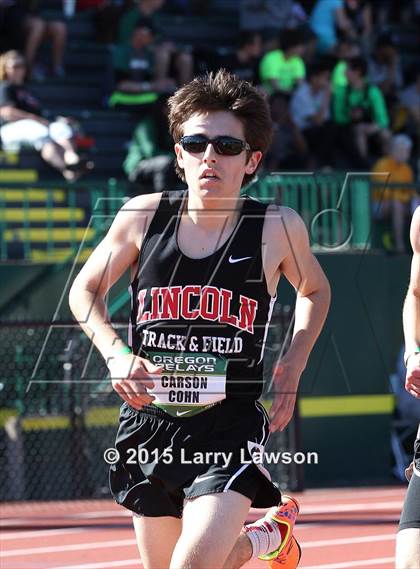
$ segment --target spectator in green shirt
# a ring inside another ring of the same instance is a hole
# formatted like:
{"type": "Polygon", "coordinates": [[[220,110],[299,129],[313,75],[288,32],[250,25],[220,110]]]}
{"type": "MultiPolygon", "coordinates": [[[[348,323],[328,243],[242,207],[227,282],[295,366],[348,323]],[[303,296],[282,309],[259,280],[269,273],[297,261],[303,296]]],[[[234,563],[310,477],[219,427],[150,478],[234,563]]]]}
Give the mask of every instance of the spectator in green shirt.
{"type": "Polygon", "coordinates": [[[166,0],[136,0],[131,8],[123,14],[120,20],[118,30],[118,45],[123,46],[129,44],[135,28],[141,26],[153,29],[157,32],[153,45],[154,58],[156,63],[156,72],[155,79],[160,81],[168,79],[171,75],[172,69],[176,76],[175,78],[179,86],[191,81],[193,77],[193,59],[191,53],[180,49],[173,42],[163,38],[160,33],[159,26],[159,12],[166,0]]]}
{"type": "Polygon", "coordinates": [[[145,22],[139,22],[133,31],[130,44],[115,46],[113,54],[114,83],[115,89],[110,99],[110,106],[118,104],[138,105],[150,103],[157,98],[157,93],[172,93],[175,89],[175,82],[171,79],[158,79],[156,69],[157,64],[153,50],[154,30],[147,26],[145,22]],[[148,97],[151,93],[154,97],[148,97]]]}
{"type": "Polygon", "coordinates": [[[136,188],[136,193],[158,192],[164,189],[172,189],[180,183],[176,176],[174,165],[175,156],[173,148],[173,141],[168,132],[167,121],[168,108],[165,96],[161,96],[148,115],[138,123],[129,146],[128,153],[123,164],[123,168],[130,182],[138,184],[141,188],[136,188]]]}
{"type": "Polygon", "coordinates": [[[260,65],[260,79],[264,87],[270,95],[278,90],[289,94],[305,77],[305,64],[302,58],[305,48],[303,37],[299,30],[286,30],[281,33],[280,40],[280,45],[282,49],[276,49],[268,52],[262,59],[260,65]]]}
{"type": "Polygon", "coordinates": [[[124,12],[121,17],[118,26],[118,44],[125,44],[129,43],[135,28],[140,23],[158,30],[159,21],[158,12],[164,4],[164,0],[136,0],[129,9],[124,12]]]}
{"type": "Polygon", "coordinates": [[[347,61],[352,58],[360,55],[360,47],[358,43],[353,40],[344,37],[338,42],[335,54],[336,58],[336,63],[333,69],[331,77],[331,85],[333,93],[338,88],[347,86],[348,82],[346,73],[347,67],[347,61]]]}
{"type": "Polygon", "coordinates": [[[377,86],[369,84],[367,80],[367,63],[362,57],[355,57],[348,61],[346,72],[348,82],[347,86],[337,88],[334,93],[333,100],[333,115],[335,123],[340,127],[344,127],[343,136],[353,140],[356,149],[363,163],[367,166],[368,154],[368,140],[374,136],[380,140],[381,152],[386,153],[386,145],[390,138],[389,127],[389,118],[383,94],[377,86]]]}

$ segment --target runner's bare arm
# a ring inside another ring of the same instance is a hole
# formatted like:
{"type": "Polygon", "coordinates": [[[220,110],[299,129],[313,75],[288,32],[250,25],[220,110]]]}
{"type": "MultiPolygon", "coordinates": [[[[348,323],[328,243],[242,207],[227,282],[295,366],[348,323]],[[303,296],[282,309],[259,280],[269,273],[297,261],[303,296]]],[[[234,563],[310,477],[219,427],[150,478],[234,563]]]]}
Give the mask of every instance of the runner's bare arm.
{"type": "Polygon", "coordinates": [[[418,207],[413,216],[410,232],[410,239],[413,250],[413,256],[411,268],[410,282],[404,305],[403,314],[403,320],[405,343],[405,352],[408,357],[407,363],[406,390],[416,398],[420,398],[420,353],[416,353],[420,345],[420,207],[418,207]]]}
{"type": "Polygon", "coordinates": [[[305,369],[311,351],[321,331],[329,309],[331,295],[329,283],[319,263],[311,251],[308,233],[301,217],[289,208],[284,217],[284,230],[287,234],[288,248],[287,254],[280,264],[280,270],[296,290],[295,323],[291,345],[284,359],[285,361],[300,363],[301,369],[305,369]]]}
{"type": "Polygon", "coordinates": [[[323,271],[311,250],[308,233],[302,219],[293,209],[279,206],[270,221],[271,229],[268,243],[273,243],[271,258],[271,274],[283,274],[296,290],[295,320],[293,335],[290,347],[277,366],[274,376],[275,397],[271,411],[272,421],[271,429],[284,428],[292,417],[300,377],[307,364],[310,353],[321,331],[327,315],[331,296],[329,283],[323,271]]]}
{"type": "Polygon", "coordinates": [[[115,352],[115,347],[120,348],[122,344],[118,344],[119,336],[110,323],[104,300],[105,295],[113,285],[137,259],[142,238],[154,213],[155,195],[136,197],[123,206],[116,216],[106,236],[96,248],[83,267],[76,278],[70,291],[69,300],[70,308],[84,331],[91,339],[106,360],[115,352]]]}
{"type": "Polygon", "coordinates": [[[160,195],[152,194],[134,198],[124,205],[116,216],[107,234],[89,258],[74,281],[69,294],[69,303],[73,314],[83,330],[102,354],[110,370],[114,389],[128,402],[136,408],[152,400],[143,387],[134,381],[142,378],[146,387],[153,387],[153,381],[148,381],[150,373],[156,372],[156,367],[146,360],[129,355],[121,355],[121,348],[125,345],[111,324],[104,299],[108,291],[129,267],[136,264],[141,244],[159,201],[160,195]]]}

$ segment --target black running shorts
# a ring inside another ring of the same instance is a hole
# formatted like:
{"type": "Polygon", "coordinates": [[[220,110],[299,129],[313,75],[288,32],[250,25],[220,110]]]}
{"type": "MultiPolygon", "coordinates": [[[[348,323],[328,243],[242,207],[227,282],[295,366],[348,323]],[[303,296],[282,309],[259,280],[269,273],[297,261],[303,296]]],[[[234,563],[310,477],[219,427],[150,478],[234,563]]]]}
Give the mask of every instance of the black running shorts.
{"type": "Polygon", "coordinates": [[[399,526],[399,531],[410,528],[420,528],[420,424],[416,440],[414,444],[413,473],[410,480],[404,503],[399,526]]]}
{"type": "Polygon", "coordinates": [[[115,445],[120,457],[117,463],[110,467],[110,489],[116,501],[138,515],[155,517],[164,516],[182,517],[184,500],[208,494],[233,490],[249,498],[253,507],[270,507],[277,504],[281,498],[280,490],[272,483],[268,473],[262,464],[263,450],[269,435],[269,420],[263,406],[257,401],[225,400],[192,417],[173,417],[155,406],[149,405],[138,411],[124,403],[121,408],[120,423],[115,445]]]}

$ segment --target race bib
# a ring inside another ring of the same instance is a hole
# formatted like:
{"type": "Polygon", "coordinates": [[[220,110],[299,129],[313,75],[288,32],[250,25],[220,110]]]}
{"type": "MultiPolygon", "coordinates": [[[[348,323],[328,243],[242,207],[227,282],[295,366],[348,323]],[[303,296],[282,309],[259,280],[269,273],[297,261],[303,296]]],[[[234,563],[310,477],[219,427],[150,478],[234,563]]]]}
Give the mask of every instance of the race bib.
{"type": "Polygon", "coordinates": [[[154,380],[155,386],[149,393],[155,397],[153,404],[163,409],[172,416],[190,416],[203,411],[208,407],[226,398],[226,370],[227,362],[224,358],[204,353],[184,353],[179,354],[160,352],[149,352],[148,357],[156,365],[162,366],[163,370],[160,377],[154,380]]]}

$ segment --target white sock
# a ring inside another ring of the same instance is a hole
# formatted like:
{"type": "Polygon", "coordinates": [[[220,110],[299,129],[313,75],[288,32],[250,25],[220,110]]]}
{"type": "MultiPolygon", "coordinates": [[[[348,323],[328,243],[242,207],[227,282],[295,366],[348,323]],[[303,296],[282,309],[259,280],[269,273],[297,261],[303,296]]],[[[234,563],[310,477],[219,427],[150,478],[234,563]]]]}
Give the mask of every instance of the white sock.
{"type": "Polygon", "coordinates": [[[281,542],[281,533],[278,524],[275,522],[271,522],[263,518],[261,520],[257,520],[254,524],[245,525],[246,534],[250,540],[252,547],[252,558],[255,558],[261,555],[267,554],[272,552],[278,548],[281,542]]]}

